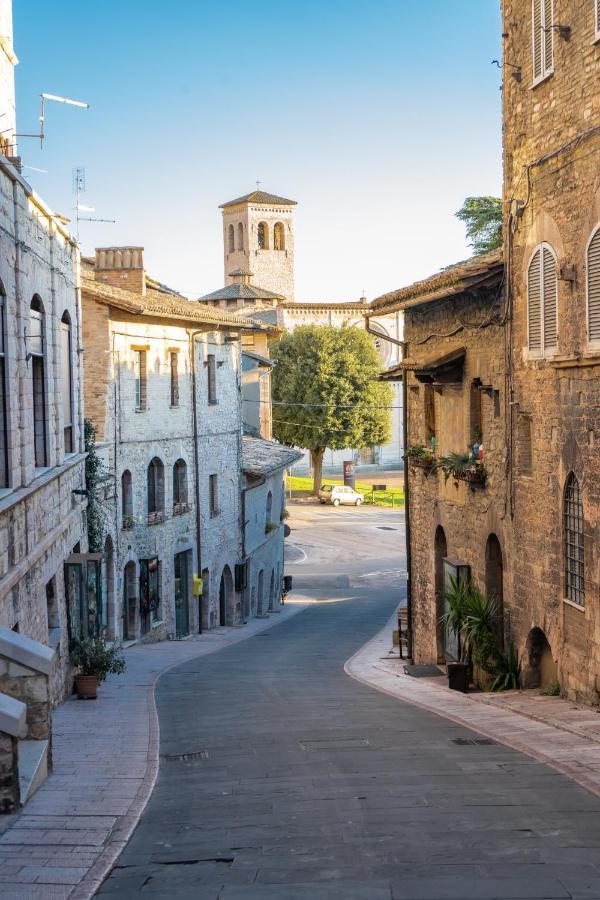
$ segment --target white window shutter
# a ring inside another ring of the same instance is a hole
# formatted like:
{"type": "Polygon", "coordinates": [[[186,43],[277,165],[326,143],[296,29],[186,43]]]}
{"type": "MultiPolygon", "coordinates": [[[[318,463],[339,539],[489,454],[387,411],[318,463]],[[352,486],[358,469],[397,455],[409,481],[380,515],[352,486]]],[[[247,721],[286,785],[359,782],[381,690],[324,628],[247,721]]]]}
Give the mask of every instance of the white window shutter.
{"type": "Polygon", "coordinates": [[[544,33],[542,30],[542,4],[545,0],[532,0],[532,30],[533,52],[533,76],[534,80],[541,78],[543,71],[543,39],[544,33]]]}
{"type": "Polygon", "coordinates": [[[557,347],[557,300],[558,290],[556,261],[552,253],[548,248],[544,246],[543,251],[543,323],[544,327],[543,340],[544,350],[553,349],[557,347]]]}
{"type": "Polygon", "coordinates": [[[595,24],[596,32],[597,36],[600,37],[600,0],[595,0],[595,14],[596,20],[595,24]]]}
{"type": "Polygon", "coordinates": [[[553,0],[543,0],[544,6],[543,24],[545,29],[543,33],[544,45],[544,55],[543,74],[546,74],[552,70],[553,66],[553,43],[554,39],[553,22],[553,0]]]}
{"type": "Polygon", "coordinates": [[[542,351],[542,330],[541,326],[542,312],[542,286],[541,282],[542,268],[542,251],[539,247],[530,263],[528,271],[528,346],[530,351],[537,352],[542,351]]]}
{"type": "MultiPolygon", "coordinates": [[[[600,226],[593,237],[588,249],[587,262],[588,317],[588,341],[600,341],[600,226]]],[[[600,0],[598,2],[600,8],[600,0]]]]}

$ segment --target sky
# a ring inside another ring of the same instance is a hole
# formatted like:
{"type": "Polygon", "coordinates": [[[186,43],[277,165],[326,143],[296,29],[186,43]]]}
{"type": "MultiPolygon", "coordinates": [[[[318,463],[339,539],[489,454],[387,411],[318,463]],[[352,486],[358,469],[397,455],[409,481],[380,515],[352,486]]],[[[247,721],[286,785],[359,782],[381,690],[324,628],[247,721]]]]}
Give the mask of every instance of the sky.
{"type": "Polygon", "coordinates": [[[14,0],[18,132],[36,132],[41,91],[89,102],[90,110],[47,104],[45,144],[22,138],[18,149],[25,165],[46,170],[47,175],[25,168],[24,175],[55,211],[73,216],[72,171],[84,166],[87,189],[80,202],[96,209],[84,215],[116,220],[115,224],[81,223],[82,252],[92,254],[96,246],[143,245],[148,273],[193,298],[223,285],[222,225],[219,204],[257,188],[296,200],[296,300],[353,300],[365,293],[369,299],[417,280],[470,255],[462,223],[453,216],[467,195],[501,195],[500,69],[490,63],[501,54],[499,0],[260,0],[172,0],[171,4],[152,0],[14,0]]]}

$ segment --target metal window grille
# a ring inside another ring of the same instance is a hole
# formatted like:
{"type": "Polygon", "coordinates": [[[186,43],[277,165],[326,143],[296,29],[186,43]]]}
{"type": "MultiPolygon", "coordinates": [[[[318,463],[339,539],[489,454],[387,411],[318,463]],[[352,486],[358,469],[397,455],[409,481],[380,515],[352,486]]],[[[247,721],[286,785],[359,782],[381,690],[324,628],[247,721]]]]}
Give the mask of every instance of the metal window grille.
{"type": "Polygon", "coordinates": [[[141,351],[136,351],[135,356],[135,375],[136,409],[144,411],[147,407],[147,355],[145,350],[141,351]]]}
{"type": "Polygon", "coordinates": [[[581,498],[579,483],[575,475],[571,473],[566,482],[564,498],[564,532],[566,597],[573,602],[583,607],[585,598],[584,575],[584,528],[583,505],[581,498]]]}
{"type": "Polygon", "coordinates": [[[208,385],[208,401],[209,405],[215,405],[217,402],[216,369],[216,359],[214,354],[208,354],[207,359],[208,385]]]}
{"type": "Polygon", "coordinates": [[[211,474],[209,477],[209,492],[210,512],[211,516],[216,516],[218,513],[218,478],[217,474],[211,474]]]}
{"type": "Polygon", "coordinates": [[[178,352],[170,352],[170,359],[171,389],[171,406],[179,406],[179,390],[178,367],[178,352]]]}

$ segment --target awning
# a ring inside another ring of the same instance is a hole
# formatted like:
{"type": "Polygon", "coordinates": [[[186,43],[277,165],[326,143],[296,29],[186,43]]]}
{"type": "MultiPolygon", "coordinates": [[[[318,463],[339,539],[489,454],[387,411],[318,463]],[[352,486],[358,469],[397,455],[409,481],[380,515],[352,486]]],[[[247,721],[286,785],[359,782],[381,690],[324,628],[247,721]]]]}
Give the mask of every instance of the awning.
{"type": "Polygon", "coordinates": [[[416,379],[422,383],[456,383],[462,381],[466,349],[461,347],[440,356],[418,361],[408,359],[403,361],[398,368],[414,372],[416,379]]]}

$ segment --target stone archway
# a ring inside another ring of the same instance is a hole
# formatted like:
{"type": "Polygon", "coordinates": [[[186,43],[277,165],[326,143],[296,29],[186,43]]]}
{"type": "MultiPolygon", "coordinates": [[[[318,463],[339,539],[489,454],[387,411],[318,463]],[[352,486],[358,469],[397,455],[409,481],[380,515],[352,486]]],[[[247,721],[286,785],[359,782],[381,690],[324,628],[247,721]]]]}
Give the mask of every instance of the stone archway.
{"type": "Polygon", "coordinates": [[[556,662],[553,657],[551,647],[543,630],[535,626],[529,633],[526,644],[526,654],[522,676],[523,688],[545,688],[557,683],[558,679],[556,662]]]}
{"type": "Polygon", "coordinates": [[[233,601],[233,580],[230,568],[227,564],[223,570],[220,582],[219,595],[219,622],[220,626],[232,624],[233,620],[232,612],[230,607],[233,601]]]}
{"type": "Polygon", "coordinates": [[[504,647],[504,621],[503,588],[503,556],[499,540],[495,534],[490,534],[487,540],[485,554],[485,588],[487,596],[495,599],[498,607],[498,628],[497,632],[501,647],[504,647]]]}
{"type": "Polygon", "coordinates": [[[436,528],[434,543],[434,565],[436,636],[437,658],[438,664],[445,664],[446,660],[445,655],[445,637],[444,630],[440,623],[440,619],[444,615],[445,609],[445,594],[444,571],[443,560],[448,554],[447,541],[443,527],[441,525],[436,528]]]}

